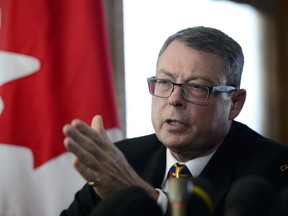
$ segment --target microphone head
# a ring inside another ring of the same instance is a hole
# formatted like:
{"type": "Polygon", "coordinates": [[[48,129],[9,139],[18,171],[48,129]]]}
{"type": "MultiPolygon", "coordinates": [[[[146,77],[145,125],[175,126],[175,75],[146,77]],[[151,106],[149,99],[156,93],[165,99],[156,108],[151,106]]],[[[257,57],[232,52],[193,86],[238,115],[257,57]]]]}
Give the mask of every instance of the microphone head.
{"type": "Polygon", "coordinates": [[[169,181],[168,190],[169,210],[168,208],[169,215],[176,216],[182,216],[187,215],[187,209],[188,201],[190,194],[192,190],[193,184],[190,178],[171,178],[169,181]]]}
{"type": "Polygon", "coordinates": [[[187,202],[193,186],[191,179],[187,178],[171,178],[169,181],[168,191],[169,191],[168,195],[170,203],[185,203],[187,202]]]}
{"type": "Polygon", "coordinates": [[[214,210],[214,191],[212,187],[209,182],[205,179],[200,177],[196,178],[195,178],[193,182],[192,193],[190,193],[189,201],[188,202],[187,209],[188,215],[194,215],[209,216],[213,214],[214,210]]]}
{"type": "Polygon", "coordinates": [[[281,190],[275,199],[271,210],[271,216],[287,216],[288,214],[288,188],[285,188],[281,190]]]}
{"type": "Polygon", "coordinates": [[[130,187],[120,191],[114,193],[108,197],[97,205],[92,212],[91,216],[125,216],[129,215],[146,216],[148,215],[161,216],[162,212],[156,201],[149,197],[149,195],[142,188],[134,186],[136,187],[130,187]]]}
{"type": "Polygon", "coordinates": [[[183,178],[172,178],[169,183],[169,190],[168,194],[171,212],[173,216],[176,215],[194,215],[209,216],[213,214],[214,210],[214,193],[212,187],[206,179],[200,178],[196,178],[192,181],[191,179],[183,178]]]}
{"type": "Polygon", "coordinates": [[[275,194],[274,188],[270,183],[263,178],[259,176],[247,176],[235,182],[232,186],[226,197],[225,204],[225,212],[224,216],[252,216],[259,215],[264,216],[269,214],[274,197],[274,192],[275,194]]]}

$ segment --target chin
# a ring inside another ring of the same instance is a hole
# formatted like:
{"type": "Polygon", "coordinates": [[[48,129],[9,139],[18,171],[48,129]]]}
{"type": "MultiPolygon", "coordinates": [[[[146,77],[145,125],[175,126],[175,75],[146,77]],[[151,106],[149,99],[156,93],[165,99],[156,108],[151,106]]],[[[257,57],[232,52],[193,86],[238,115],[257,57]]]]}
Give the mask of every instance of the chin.
{"type": "Polygon", "coordinates": [[[174,135],[174,137],[168,136],[162,136],[165,137],[159,140],[168,148],[172,150],[175,150],[180,149],[178,150],[185,148],[186,145],[181,140],[181,138],[180,140],[178,136],[177,139],[174,135]]]}

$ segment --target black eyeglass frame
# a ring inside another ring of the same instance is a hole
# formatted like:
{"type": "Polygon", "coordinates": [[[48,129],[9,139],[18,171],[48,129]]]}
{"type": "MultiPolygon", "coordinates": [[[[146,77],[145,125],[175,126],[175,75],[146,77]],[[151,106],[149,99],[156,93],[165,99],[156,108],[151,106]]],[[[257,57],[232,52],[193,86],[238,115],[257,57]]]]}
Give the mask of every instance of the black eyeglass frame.
{"type": "Polygon", "coordinates": [[[212,92],[228,93],[233,91],[237,91],[238,89],[234,86],[227,86],[223,85],[215,86],[207,86],[198,84],[190,83],[176,83],[171,81],[167,79],[159,79],[153,76],[154,77],[147,78],[148,88],[151,95],[156,97],[163,98],[169,98],[173,92],[175,88],[175,86],[179,86],[181,88],[181,92],[182,96],[185,100],[186,101],[190,103],[206,103],[208,100],[211,93],[212,92]],[[199,87],[208,89],[208,93],[206,98],[202,101],[192,101],[185,98],[184,90],[183,90],[182,86],[188,86],[199,87]],[[172,84],[172,86],[170,94],[167,96],[160,96],[153,94],[150,88],[150,82],[156,82],[159,81],[164,81],[172,84]]]}

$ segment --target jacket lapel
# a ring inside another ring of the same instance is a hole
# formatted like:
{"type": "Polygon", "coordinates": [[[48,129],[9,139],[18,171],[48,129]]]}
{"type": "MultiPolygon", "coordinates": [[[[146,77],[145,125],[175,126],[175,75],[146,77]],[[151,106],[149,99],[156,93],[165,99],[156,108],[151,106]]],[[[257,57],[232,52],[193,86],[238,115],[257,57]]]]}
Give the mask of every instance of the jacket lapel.
{"type": "Polygon", "coordinates": [[[166,167],[166,147],[162,144],[161,143],[161,147],[157,149],[153,155],[150,159],[150,160],[145,163],[147,164],[143,172],[143,178],[149,183],[155,187],[160,188],[162,183],[164,174],[166,167]]]}
{"type": "Polygon", "coordinates": [[[208,180],[212,187],[214,191],[214,201],[215,209],[223,207],[224,202],[224,198],[228,191],[230,187],[233,180],[237,159],[237,154],[236,156],[234,152],[237,145],[237,138],[235,139],[234,129],[233,125],[228,135],[223,142],[216,152],[210,160],[200,175],[202,177],[208,180]]]}
{"type": "Polygon", "coordinates": [[[229,189],[231,182],[234,168],[231,161],[230,161],[226,158],[221,157],[222,153],[219,153],[214,155],[200,175],[200,177],[202,177],[208,180],[208,181],[211,185],[213,189],[214,195],[214,203],[216,209],[220,203],[224,201],[224,198],[229,189]]]}

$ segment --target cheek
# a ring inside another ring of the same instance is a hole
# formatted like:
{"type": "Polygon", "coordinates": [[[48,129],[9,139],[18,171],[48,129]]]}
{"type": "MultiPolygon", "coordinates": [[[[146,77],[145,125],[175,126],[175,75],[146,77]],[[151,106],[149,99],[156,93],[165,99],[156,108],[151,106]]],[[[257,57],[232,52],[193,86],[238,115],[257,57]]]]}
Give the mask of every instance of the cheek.
{"type": "Polygon", "coordinates": [[[155,129],[155,126],[161,122],[159,122],[161,118],[161,113],[163,113],[163,110],[165,106],[166,103],[167,105],[167,101],[165,104],[165,100],[161,101],[161,99],[157,98],[152,98],[151,113],[152,122],[155,129]]]}
{"type": "Polygon", "coordinates": [[[229,112],[230,114],[229,106],[229,102],[228,104],[225,100],[223,103],[218,103],[218,106],[216,106],[213,112],[213,116],[211,117],[213,124],[213,126],[214,128],[223,127],[229,122],[229,112]]]}
{"type": "Polygon", "coordinates": [[[152,113],[155,113],[156,111],[156,115],[160,115],[159,114],[158,112],[159,112],[164,109],[164,108],[167,104],[167,100],[165,99],[154,97],[152,98],[152,102],[151,109],[152,113]]]}
{"type": "Polygon", "coordinates": [[[151,114],[152,118],[155,116],[155,111],[157,111],[157,103],[156,105],[155,100],[152,96],[151,110],[151,114]]]}

